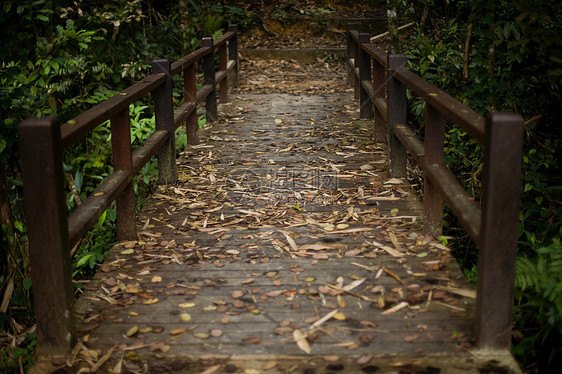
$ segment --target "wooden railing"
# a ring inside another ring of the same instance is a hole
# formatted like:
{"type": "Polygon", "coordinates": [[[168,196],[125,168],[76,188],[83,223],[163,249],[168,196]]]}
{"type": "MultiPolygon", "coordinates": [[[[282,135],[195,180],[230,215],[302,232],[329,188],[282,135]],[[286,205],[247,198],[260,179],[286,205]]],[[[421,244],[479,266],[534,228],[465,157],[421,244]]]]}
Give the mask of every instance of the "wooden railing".
{"type": "Polygon", "coordinates": [[[74,308],[74,294],[72,286],[70,250],[91,227],[112,203],[116,201],[118,238],[122,240],[137,240],[135,209],[134,178],[145,164],[156,154],[158,161],[158,179],[160,184],[171,184],[177,180],[176,161],[175,130],[185,122],[188,144],[197,144],[197,107],[204,101],[207,120],[214,121],[218,119],[216,86],[219,85],[219,98],[221,102],[228,101],[228,83],[236,84],[238,79],[237,25],[230,25],[228,30],[220,39],[203,38],[203,47],[171,64],[167,59],[153,60],[153,74],[63,124],[54,119],[29,119],[20,124],[19,134],[24,184],[25,213],[27,221],[35,313],[36,313],[38,346],[42,355],[64,354],[74,346],[76,339],[74,308]],[[111,121],[111,140],[114,170],[69,217],[65,203],[62,161],[63,151],[91,133],[96,128],[107,120],[111,121]],[[143,144],[133,151],[131,145],[129,105],[149,94],[153,96],[156,130],[143,144]],[[174,111],[172,97],[173,75],[183,75],[183,103],[174,111]],[[196,89],[196,63],[201,61],[204,79],[200,88],[196,89]],[[218,49],[218,71],[215,70],[215,53],[218,49]]]}
{"type": "Polygon", "coordinates": [[[406,177],[407,151],[424,172],[423,202],[424,206],[424,233],[431,235],[440,235],[442,230],[443,205],[445,201],[479,248],[475,327],[476,343],[479,348],[506,349],[510,347],[520,191],[523,132],[523,119],[518,115],[511,113],[489,113],[483,117],[407,69],[407,60],[404,55],[384,53],[371,44],[369,34],[358,32],[354,25],[349,25],[347,35],[347,58],[348,78],[355,88],[355,97],[360,100],[360,114],[362,118],[375,118],[375,140],[388,143],[390,173],[394,177],[406,177]],[[482,195],[480,203],[468,194],[445,164],[444,155],[444,139],[446,119],[459,126],[484,147],[482,195]],[[407,89],[425,101],[425,133],[422,142],[407,125],[407,89]]]}

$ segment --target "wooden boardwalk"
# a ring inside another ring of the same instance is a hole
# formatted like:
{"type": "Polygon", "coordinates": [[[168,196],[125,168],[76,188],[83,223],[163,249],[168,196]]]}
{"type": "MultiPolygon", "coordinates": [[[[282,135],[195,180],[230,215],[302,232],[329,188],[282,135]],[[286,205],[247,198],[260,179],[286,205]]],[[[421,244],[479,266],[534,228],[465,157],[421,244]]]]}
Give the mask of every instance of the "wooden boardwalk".
{"type": "Polygon", "coordinates": [[[358,120],[358,110],[351,91],[327,94],[293,95],[278,93],[250,94],[242,90],[223,106],[221,120],[201,132],[200,143],[180,156],[178,185],[162,187],[149,199],[139,217],[140,241],[118,244],[76,304],[83,344],[79,356],[103,364],[101,371],[167,373],[353,373],[391,372],[450,373],[494,372],[498,361],[472,353],[474,293],[446,248],[432,238],[426,238],[421,234],[420,205],[405,180],[388,178],[385,150],[372,142],[373,130],[369,121],[358,120]]]}

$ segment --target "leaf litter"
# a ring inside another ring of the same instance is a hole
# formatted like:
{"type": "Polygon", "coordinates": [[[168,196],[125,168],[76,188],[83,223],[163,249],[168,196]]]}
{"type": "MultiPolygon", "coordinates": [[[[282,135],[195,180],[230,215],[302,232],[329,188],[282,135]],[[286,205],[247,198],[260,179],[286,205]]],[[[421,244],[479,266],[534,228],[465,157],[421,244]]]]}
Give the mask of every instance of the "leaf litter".
{"type": "MultiPolygon", "coordinates": [[[[178,344],[204,344],[229,355],[228,347],[258,346],[273,351],[288,334],[297,352],[333,357],[343,349],[364,354],[357,361],[367,365],[367,352],[374,336],[422,345],[429,334],[400,324],[404,318],[413,318],[443,304],[448,316],[464,317],[466,299],[473,295],[451,270],[449,250],[433,238],[424,237],[417,219],[419,212],[403,201],[406,180],[386,177],[384,166],[375,161],[385,154],[370,138],[371,128],[349,116],[357,116],[357,106],[336,96],[310,97],[295,95],[273,95],[264,100],[242,95],[226,108],[225,118],[203,130],[201,145],[186,150],[182,155],[178,176],[181,183],[168,187],[162,186],[150,198],[140,222],[139,241],[118,244],[93,282],[86,286],[84,300],[92,305],[78,310],[84,321],[81,325],[81,333],[109,333],[115,324],[130,327],[121,330],[125,340],[110,352],[116,358],[112,365],[142,369],[143,351],[164,353],[178,344]],[[301,115],[298,105],[307,105],[307,117],[301,115]],[[133,352],[142,359],[133,360],[123,352],[133,352]],[[278,312],[296,319],[285,323],[278,312]],[[264,106],[270,109],[268,115],[257,115],[264,106]],[[256,123],[247,126],[250,116],[256,116],[256,123]],[[394,327],[384,328],[387,321],[394,327]]],[[[111,351],[89,350],[88,362],[93,366],[111,351]]],[[[203,370],[217,371],[223,366],[206,363],[203,370]]],[[[468,336],[453,344],[470,345],[468,336]]]]}

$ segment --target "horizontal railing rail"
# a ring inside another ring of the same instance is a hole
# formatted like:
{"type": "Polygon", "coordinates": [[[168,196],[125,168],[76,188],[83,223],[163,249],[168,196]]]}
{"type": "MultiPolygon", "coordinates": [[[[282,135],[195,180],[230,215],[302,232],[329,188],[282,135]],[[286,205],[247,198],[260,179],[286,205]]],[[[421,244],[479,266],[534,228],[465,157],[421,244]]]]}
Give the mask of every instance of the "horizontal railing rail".
{"type": "Polygon", "coordinates": [[[212,122],[218,119],[216,86],[220,102],[227,102],[229,83],[237,85],[239,64],[238,59],[237,26],[230,25],[227,32],[220,39],[203,38],[201,48],[171,64],[166,58],[152,61],[153,73],[110,98],[62,124],[56,119],[29,119],[19,125],[19,135],[24,185],[25,212],[27,221],[34,303],[37,322],[37,336],[40,353],[50,355],[68,353],[76,341],[76,327],[74,313],[74,293],[72,287],[70,250],[91,228],[107,208],[116,201],[118,237],[120,241],[137,240],[134,186],[134,177],[156,154],[158,161],[158,183],[171,184],[177,181],[175,130],[185,122],[187,144],[197,144],[198,112],[199,103],[204,103],[207,121],[212,122]],[[93,130],[108,120],[111,122],[111,143],[114,171],[69,216],[65,203],[63,175],[63,151],[90,134],[93,130]],[[149,94],[153,96],[156,131],[133,151],[131,144],[129,106],[149,94]],[[174,111],[173,105],[173,75],[183,76],[183,101],[174,111]],[[201,62],[204,81],[197,90],[196,65],[201,62]],[[215,69],[215,51],[218,51],[218,69],[215,69]]]}
{"type": "Polygon", "coordinates": [[[359,33],[354,25],[349,25],[347,35],[347,56],[346,63],[349,83],[353,85],[356,98],[360,100],[360,117],[375,120],[375,141],[388,143],[390,174],[394,177],[406,177],[406,161],[408,152],[424,172],[424,189],[423,193],[424,213],[423,222],[425,234],[440,235],[442,230],[443,206],[445,201],[479,248],[475,322],[476,344],[481,348],[506,349],[510,346],[520,191],[523,132],[523,119],[518,115],[511,113],[489,113],[484,117],[409,70],[406,57],[398,54],[386,54],[371,44],[369,34],[359,33]],[[481,202],[477,202],[465,189],[446,165],[444,157],[444,136],[447,119],[456,124],[483,146],[484,152],[481,202]],[[408,126],[407,89],[425,101],[425,132],[423,140],[419,139],[408,126]]]}

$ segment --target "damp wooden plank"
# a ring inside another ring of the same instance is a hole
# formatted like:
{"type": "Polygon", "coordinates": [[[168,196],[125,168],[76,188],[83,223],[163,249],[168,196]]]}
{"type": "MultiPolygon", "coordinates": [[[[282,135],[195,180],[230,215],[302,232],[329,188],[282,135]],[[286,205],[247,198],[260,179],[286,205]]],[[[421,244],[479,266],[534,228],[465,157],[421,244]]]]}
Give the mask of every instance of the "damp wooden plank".
{"type": "Polygon", "coordinates": [[[183,152],[178,163],[179,184],[161,188],[149,199],[138,218],[139,240],[116,246],[76,304],[80,335],[86,339],[85,345],[102,353],[115,349],[107,365],[111,367],[122,357],[132,365],[140,363],[155,371],[202,372],[217,365],[218,373],[253,369],[259,372],[294,372],[295,365],[307,366],[313,372],[373,372],[381,368],[392,368],[392,357],[413,367],[425,368],[442,363],[435,353],[460,362],[469,357],[473,336],[474,292],[445,246],[421,233],[420,204],[407,180],[396,180],[386,175],[385,147],[373,143],[373,125],[357,118],[358,109],[346,95],[238,95],[224,109],[226,118],[201,131],[201,143],[183,152]],[[312,351],[308,356],[293,338],[294,330],[303,332],[312,351]],[[361,280],[361,284],[346,291],[345,287],[361,280]],[[314,323],[325,316],[330,316],[315,328],[314,323]]]}

